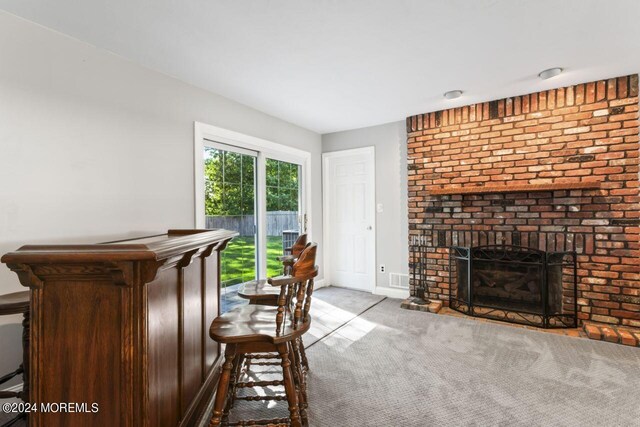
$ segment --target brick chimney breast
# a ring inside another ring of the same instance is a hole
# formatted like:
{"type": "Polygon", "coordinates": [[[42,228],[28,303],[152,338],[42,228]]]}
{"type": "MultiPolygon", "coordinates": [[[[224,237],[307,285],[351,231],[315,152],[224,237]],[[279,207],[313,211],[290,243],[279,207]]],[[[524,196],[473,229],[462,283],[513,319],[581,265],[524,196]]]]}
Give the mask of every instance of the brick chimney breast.
{"type": "Polygon", "coordinates": [[[409,242],[421,242],[426,248],[426,259],[419,260],[410,255],[410,268],[419,262],[424,271],[419,277],[412,273],[410,281],[412,295],[424,292],[424,297],[449,301],[448,247],[460,244],[515,244],[543,250],[573,250],[577,251],[578,297],[578,315],[580,320],[640,327],[640,203],[638,161],[640,153],[638,103],[638,74],[413,116],[407,119],[409,242]]]}

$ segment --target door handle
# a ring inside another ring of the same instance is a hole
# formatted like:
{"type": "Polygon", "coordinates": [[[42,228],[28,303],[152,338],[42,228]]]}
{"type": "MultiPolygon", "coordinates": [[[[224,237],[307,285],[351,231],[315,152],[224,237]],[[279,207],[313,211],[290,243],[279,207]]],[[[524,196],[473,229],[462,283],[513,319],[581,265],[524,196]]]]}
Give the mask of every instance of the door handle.
{"type": "Polygon", "coordinates": [[[367,230],[372,230],[372,226],[370,224],[368,227],[367,225],[367,230]]]}

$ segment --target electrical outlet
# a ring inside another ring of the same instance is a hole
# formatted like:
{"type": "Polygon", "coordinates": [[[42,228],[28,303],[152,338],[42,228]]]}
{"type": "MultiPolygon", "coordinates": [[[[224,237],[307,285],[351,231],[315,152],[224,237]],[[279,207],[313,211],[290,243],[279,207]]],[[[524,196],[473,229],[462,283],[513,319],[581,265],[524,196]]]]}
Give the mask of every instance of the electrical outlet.
{"type": "Polygon", "coordinates": [[[385,266],[384,264],[380,264],[379,268],[379,272],[381,273],[385,273],[385,266]]]}

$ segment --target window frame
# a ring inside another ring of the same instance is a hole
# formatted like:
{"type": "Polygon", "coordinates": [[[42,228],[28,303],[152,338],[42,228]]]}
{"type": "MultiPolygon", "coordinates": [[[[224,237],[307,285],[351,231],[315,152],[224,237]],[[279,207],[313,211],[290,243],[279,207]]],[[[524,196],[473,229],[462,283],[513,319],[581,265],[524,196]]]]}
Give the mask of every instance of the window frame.
{"type": "Polygon", "coordinates": [[[205,227],[205,207],[204,192],[205,188],[204,169],[204,147],[208,146],[250,155],[257,155],[256,172],[256,214],[258,231],[257,236],[257,244],[260,249],[255,252],[259,254],[257,261],[257,275],[259,279],[265,279],[267,274],[266,247],[267,238],[266,219],[266,158],[297,164],[301,166],[300,181],[300,211],[301,233],[307,232],[309,241],[312,241],[311,230],[312,224],[310,187],[311,189],[311,153],[296,148],[196,121],[194,127],[194,222],[195,228],[201,229],[205,227]]]}

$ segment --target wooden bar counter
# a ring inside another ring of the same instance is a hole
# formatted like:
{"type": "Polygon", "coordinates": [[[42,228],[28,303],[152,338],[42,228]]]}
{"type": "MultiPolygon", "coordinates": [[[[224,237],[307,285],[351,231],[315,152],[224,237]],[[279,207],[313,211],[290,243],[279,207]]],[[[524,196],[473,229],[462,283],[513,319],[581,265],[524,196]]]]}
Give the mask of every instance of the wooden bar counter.
{"type": "Polygon", "coordinates": [[[51,245],[25,246],[2,257],[1,261],[18,274],[21,283],[31,289],[30,403],[38,409],[29,416],[31,427],[76,426],[158,426],[195,425],[212,397],[219,370],[220,348],[208,335],[208,327],[219,312],[220,252],[237,233],[224,230],[171,230],[165,235],[96,245],[51,245]],[[73,412],[59,404],[73,404],[73,412]]]}

